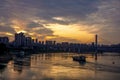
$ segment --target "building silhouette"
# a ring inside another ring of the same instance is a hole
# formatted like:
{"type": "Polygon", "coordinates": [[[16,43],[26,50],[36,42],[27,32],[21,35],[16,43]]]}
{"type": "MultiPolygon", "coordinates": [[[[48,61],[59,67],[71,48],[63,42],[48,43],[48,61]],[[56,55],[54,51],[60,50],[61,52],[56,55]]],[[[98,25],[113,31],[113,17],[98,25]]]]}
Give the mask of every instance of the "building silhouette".
{"type": "MultiPolygon", "coordinates": [[[[90,52],[94,52],[95,50],[95,44],[96,43],[92,42],[88,44],[84,43],[75,43],[63,42],[59,42],[59,43],[53,40],[52,42],[52,40],[40,41],[37,39],[32,39],[31,37],[27,36],[25,36],[25,34],[21,32],[22,33],[15,33],[14,40],[13,42],[9,42],[9,38],[7,37],[0,37],[0,43],[8,44],[7,45],[8,48],[13,50],[18,49],[18,50],[22,49],[26,49],[35,51],[46,52],[75,52],[79,53],[90,52]]],[[[99,44],[97,45],[98,49],[98,52],[120,52],[120,44],[113,44],[109,45],[99,44]]]]}
{"type": "Polygon", "coordinates": [[[15,47],[29,47],[33,45],[34,44],[34,40],[30,37],[27,37],[23,34],[25,33],[20,32],[22,33],[15,33],[15,40],[13,42],[15,47]]]}
{"type": "Polygon", "coordinates": [[[8,44],[9,42],[9,38],[7,37],[0,37],[0,43],[8,44]]]}

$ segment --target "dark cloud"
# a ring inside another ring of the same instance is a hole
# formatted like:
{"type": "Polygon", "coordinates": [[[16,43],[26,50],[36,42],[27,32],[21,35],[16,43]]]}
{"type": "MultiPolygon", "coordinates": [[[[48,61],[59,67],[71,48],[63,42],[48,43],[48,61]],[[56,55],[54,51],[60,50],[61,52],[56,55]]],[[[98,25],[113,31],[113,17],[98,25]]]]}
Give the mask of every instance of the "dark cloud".
{"type": "Polygon", "coordinates": [[[42,11],[38,12],[37,16],[40,16],[40,18],[44,19],[50,22],[55,23],[65,24],[66,22],[66,24],[71,23],[78,22],[76,21],[81,20],[85,18],[87,14],[93,13],[93,12],[97,10],[96,6],[97,2],[96,0],[88,1],[90,0],[83,0],[85,1],[81,0],[75,0],[77,1],[73,0],[68,0],[70,1],[66,0],[58,0],[60,1],[56,0],[46,0],[42,1],[39,7],[45,8],[43,9],[45,10],[40,10],[42,11]],[[52,17],[56,17],[57,16],[64,17],[70,20],[68,21],[63,21],[63,22],[61,21],[57,21],[56,19],[56,21],[52,19],[52,17]]]}
{"type": "Polygon", "coordinates": [[[33,31],[37,32],[39,34],[45,34],[49,35],[53,34],[53,31],[51,29],[47,28],[43,25],[38,23],[32,22],[28,24],[27,27],[31,29],[30,30],[34,29],[35,28],[39,28],[33,31]]]}
{"type": "Polygon", "coordinates": [[[41,35],[40,38],[42,38],[42,39],[46,37],[47,36],[54,36],[53,33],[53,31],[51,29],[47,28],[43,25],[38,23],[32,22],[28,24],[27,27],[28,30],[27,31],[31,32],[35,31],[34,32],[41,35]],[[36,30],[36,28],[37,28],[37,29],[36,30]]]}
{"type": "Polygon", "coordinates": [[[96,6],[97,6],[98,1],[94,0],[91,1],[87,0],[82,1],[84,0],[68,0],[70,1],[66,0],[34,0],[36,1],[32,0],[6,0],[6,2],[4,2],[2,9],[4,9],[0,11],[4,12],[0,14],[2,15],[19,18],[25,19],[27,18],[36,16],[49,22],[54,23],[66,24],[74,21],[78,21],[76,20],[78,18],[80,21],[80,19],[84,19],[86,15],[92,13],[97,10],[96,6]],[[69,19],[71,21],[61,21],[53,20],[52,17],[56,17],[57,16],[64,17],[69,19]],[[75,18],[76,18],[75,20],[74,18],[75,18]]]}
{"type": "Polygon", "coordinates": [[[5,19],[7,18],[1,17],[0,20],[0,32],[7,32],[14,33],[15,32],[13,28],[11,26],[12,24],[8,21],[10,20],[5,19]]]}
{"type": "Polygon", "coordinates": [[[11,33],[15,32],[14,29],[8,26],[0,26],[0,32],[11,32],[11,33]]]}
{"type": "Polygon", "coordinates": [[[44,35],[43,37],[47,36],[48,35],[53,35],[54,32],[51,29],[47,28],[44,26],[42,25],[46,25],[50,23],[56,24],[55,23],[59,24],[66,25],[66,26],[72,24],[79,24],[86,25],[85,29],[83,30],[90,32],[88,33],[98,34],[102,36],[107,39],[107,38],[112,40],[114,44],[114,42],[115,42],[119,43],[120,39],[120,38],[119,38],[115,36],[119,36],[120,26],[119,28],[120,22],[120,4],[120,0],[1,0],[0,3],[0,23],[5,22],[3,23],[8,24],[4,26],[0,26],[0,31],[2,32],[6,31],[15,33],[14,32],[14,29],[11,28],[12,20],[17,19],[23,21],[23,23],[27,23],[26,30],[30,32],[31,32],[35,31],[36,33],[44,35]],[[36,30],[32,29],[35,28],[37,28],[40,27],[40,29],[36,30]],[[62,19],[56,19],[53,17],[60,18],[64,18],[62,19]],[[39,22],[35,22],[36,19],[39,22]]]}
{"type": "Polygon", "coordinates": [[[40,24],[33,22],[29,22],[27,26],[29,28],[41,27],[45,27],[41,24],[40,24]]]}
{"type": "Polygon", "coordinates": [[[76,18],[84,19],[84,17],[88,14],[92,13],[92,12],[96,11],[97,8],[95,7],[97,2],[96,0],[92,0],[92,1],[87,0],[83,1],[84,0],[79,0],[73,1],[75,0],[68,0],[70,1],[66,0],[34,0],[36,1],[32,0],[4,0],[6,1],[1,1],[1,3],[0,3],[2,7],[1,6],[0,10],[2,13],[1,12],[0,16],[4,16],[5,18],[7,16],[11,18],[12,17],[20,18],[21,19],[25,19],[27,18],[36,16],[49,22],[54,23],[66,24],[77,20],[73,19],[76,18]],[[56,17],[57,16],[64,17],[69,19],[71,21],[61,21],[53,20],[52,17],[56,17]]]}
{"type": "Polygon", "coordinates": [[[45,28],[35,31],[39,34],[52,35],[53,33],[53,31],[47,28],[45,28]]]}
{"type": "Polygon", "coordinates": [[[84,24],[87,24],[91,26],[94,26],[92,27],[87,28],[90,29],[87,31],[93,32],[91,33],[97,34],[101,36],[107,40],[107,39],[112,43],[117,42],[115,43],[119,43],[120,42],[120,38],[118,37],[120,33],[119,30],[120,32],[120,26],[119,28],[120,22],[119,24],[120,20],[120,13],[119,15],[120,11],[119,12],[120,8],[120,1],[118,0],[113,0],[115,1],[111,0],[104,0],[106,1],[102,1],[100,5],[98,5],[98,9],[97,11],[92,13],[93,14],[89,14],[85,21],[86,23],[84,24]],[[92,31],[93,29],[91,28],[95,28],[98,30],[92,31]]]}

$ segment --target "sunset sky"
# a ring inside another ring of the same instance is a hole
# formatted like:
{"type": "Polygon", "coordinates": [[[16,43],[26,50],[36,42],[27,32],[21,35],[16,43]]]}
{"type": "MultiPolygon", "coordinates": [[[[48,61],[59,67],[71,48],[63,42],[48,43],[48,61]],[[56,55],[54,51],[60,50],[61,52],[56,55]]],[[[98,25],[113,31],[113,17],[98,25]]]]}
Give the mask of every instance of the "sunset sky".
{"type": "Polygon", "coordinates": [[[23,32],[28,36],[32,36],[32,38],[37,38],[40,40],[49,40],[64,41],[82,43],[94,42],[94,35],[97,34],[100,36],[99,41],[101,43],[108,43],[106,44],[115,43],[120,43],[120,36],[119,38],[120,32],[120,0],[0,0],[0,36],[9,36],[9,37],[12,41],[14,37],[14,33],[23,32]]]}

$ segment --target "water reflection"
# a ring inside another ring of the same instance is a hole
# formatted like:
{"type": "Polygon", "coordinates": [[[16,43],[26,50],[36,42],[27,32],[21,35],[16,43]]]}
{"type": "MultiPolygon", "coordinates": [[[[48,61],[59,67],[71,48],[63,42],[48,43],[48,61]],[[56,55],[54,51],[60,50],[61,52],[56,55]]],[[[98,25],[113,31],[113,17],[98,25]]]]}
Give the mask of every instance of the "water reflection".
{"type": "Polygon", "coordinates": [[[0,73],[1,73],[5,70],[6,66],[6,64],[5,66],[2,62],[0,65],[0,73]]]}
{"type": "Polygon", "coordinates": [[[78,63],[82,66],[85,66],[86,62],[80,62],[78,63]]]}
{"type": "Polygon", "coordinates": [[[26,67],[30,67],[31,60],[30,57],[15,57],[14,62],[14,69],[13,70],[18,72],[21,73],[22,73],[23,68],[26,67]]]}
{"type": "Polygon", "coordinates": [[[7,66],[7,63],[10,61],[8,60],[4,62],[0,62],[0,80],[4,80],[4,77],[2,75],[4,72],[7,66]]]}
{"type": "Polygon", "coordinates": [[[35,54],[22,58],[17,58],[12,61],[9,61],[12,63],[8,63],[8,65],[2,69],[2,74],[5,79],[6,80],[81,80],[79,79],[86,80],[112,80],[114,79],[119,80],[120,72],[119,67],[120,69],[120,63],[118,63],[120,60],[119,56],[103,56],[99,55],[98,57],[98,61],[96,63],[92,55],[88,54],[84,55],[87,57],[86,60],[87,62],[84,63],[74,62],[72,58],[74,56],[78,55],[80,54],[68,53],[43,53],[41,54],[35,54]],[[114,65],[110,62],[113,60],[115,61],[115,63],[114,65]],[[106,77],[103,77],[104,76],[106,77]]]}

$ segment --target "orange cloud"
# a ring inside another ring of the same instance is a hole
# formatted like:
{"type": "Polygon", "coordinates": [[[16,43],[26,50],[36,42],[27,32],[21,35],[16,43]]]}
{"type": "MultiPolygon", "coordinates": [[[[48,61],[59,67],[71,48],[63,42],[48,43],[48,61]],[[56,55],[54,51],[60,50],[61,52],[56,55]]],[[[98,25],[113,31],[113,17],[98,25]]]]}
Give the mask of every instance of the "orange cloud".
{"type": "Polygon", "coordinates": [[[84,25],[79,26],[74,24],[73,25],[69,25],[65,26],[67,25],[54,24],[50,24],[47,26],[46,27],[51,29],[52,31],[53,29],[54,35],[59,35],[57,36],[64,37],[78,40],[81,42],[93,42],[94,36],[94,34],[87,32],[89,31],[81,30],[82,29],[84,25]]]}

